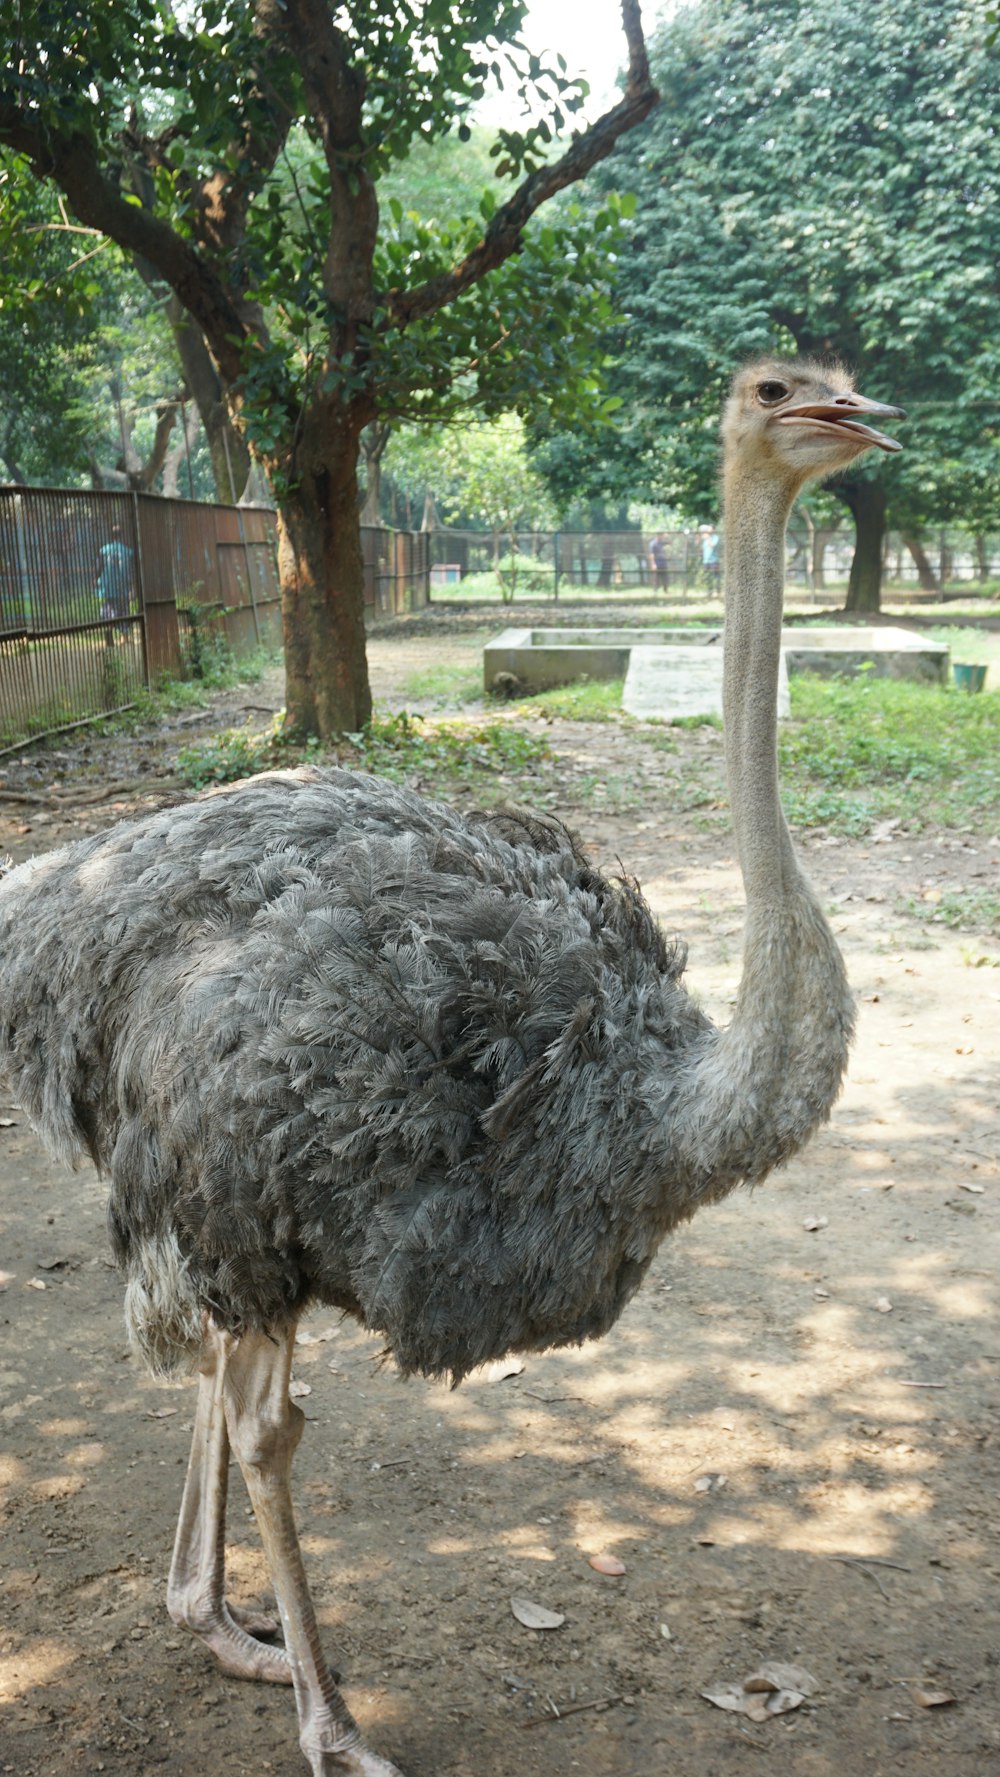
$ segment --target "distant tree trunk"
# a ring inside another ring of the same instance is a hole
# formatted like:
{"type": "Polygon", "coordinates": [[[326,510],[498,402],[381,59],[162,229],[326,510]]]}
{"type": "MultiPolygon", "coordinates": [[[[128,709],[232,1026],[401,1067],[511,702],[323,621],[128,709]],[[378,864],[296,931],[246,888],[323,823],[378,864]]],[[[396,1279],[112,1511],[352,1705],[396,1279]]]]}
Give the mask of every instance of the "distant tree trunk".
{"type": "Polygon", "coordinates": [[[12,483],[20,485],[26,485],[26,478],[15,459],[9,442],[5,442],[0,449],[0,462],[6,472],[7,479],[12,483]]]}
{"type": "Polygon", "coordinates": [[[183,413],[181,438],[172,448],[167,451],[163,461],[162,482],[162,493],[164,497],[176,499],[182,497],[180,489],[180,471],[197,436],[199,421],[199,415],[193,407],[183,413]]]}
{"type": "Polygon", "coordinates": [[[940,536],[939,578],[942,588],[952,576],[954,569],[953,551],[948,541],[946,532],[942,529],[940,536]]]}
{"type": "Polygon", "coordinates": [[[383,455],[391,433],[391,426],[386,422],[372,422],[362,433],[361,448],[365,471],[365,489],[360,522],[366,526],[381,526],[381,488],[383,455]]]}
{"type": "Polygon", "coordinates": [[[221,383],[201,332],[176,295],[171,295],[165,308],[176,346],[187,388],[197,408],[207,439],[217,500],[223,504],[237,504],[244,492],[250,474],[251,460],[246,443],[232,423],[223,396],[221,383]]]}
{"type": "Polygon", "coordinates": [[[918,536],[904,533],[903,541],[916,566],[920,590],[938,592],[940,588],[937,576],[918,536]]]}
{"type": "Polygon", "coordinates": [[[327,738],[339,733],[360,731],[370,721],[372,708],[364,641],[364,579],[360,532],[357,466],[360,428],[349,410],[332,413],[325,408],[305,415],[290,488],[278,504],[278,555],[286,677],[286,723],[291,734],[327,738]]]}
{"type": "Polygon", "coordinates": [[[973,545],[976,564],[976,577],[978,581],[983,582],[989,578],[989,567],[986,537],[979,532],[973,539],[973,545]]]}
{"type": "Polygon", "coordinates": [[[825,552],[832,538],[832,531],[817,528],[813,537],[812,564],[812,581],[814,592],[825,588],[825,552]]]}
{"type": "Polygon", "coordinates": [[[885,491],[879,483],[859,480],[838,483],[835,490],[851,512],[855,522],[856,538],[845,605],[847,612],[877,612],[880,608],[883,539],[885,531],[886,498],[885,491]]]}

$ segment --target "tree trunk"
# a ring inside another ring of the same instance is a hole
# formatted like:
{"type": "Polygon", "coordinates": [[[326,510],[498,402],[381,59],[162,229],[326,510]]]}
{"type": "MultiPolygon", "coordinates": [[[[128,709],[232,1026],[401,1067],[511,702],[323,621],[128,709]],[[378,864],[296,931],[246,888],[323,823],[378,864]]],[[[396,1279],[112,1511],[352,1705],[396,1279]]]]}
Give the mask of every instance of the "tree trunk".
{"type": "Polygon", "coordinates": [[[940,590],[938,579],[920,540],[916,535],[904,534],[903,541],[916,566],[919,586],[922,590],[935,592],[940,590]]]}
{"type": "Polygon", "coordinates": [[[223,396],[221,384],[201,331],[176,296],[172,295],[168,301],[166,311],[182,368],[186,385],[194,401],[206,433],[217,499],[224,504],[236,504],[244,493],[250,472],[250,456],[245,442],[232,423],[223,396]]]}
{"type": "Polygon", "coordinates": [[[180,473],[182,465],[189,459],[189,453],[197,437],[199,417],[193,407],[184,413],[180,441],[167,451],[163,459],[162,482],[162,493],[165,498],[177,499],[182,497],[180,489],[180,473]]]}
{"type": "Polygon", "coordinates": [[[986,537],[981,533],[977,533],[973,540],[973,545],[976,564],[976,579],[980,582],[986,581],[989,576],[989,569],[986,537]]]}
{"type": "Polygon", "coordinates": [[[371,719],[372,707],[365,648],[363,563],[360,533],[357,467],[358,432],[350,423],[307,424],[290,491],[278,503],[278,553],[285,660],[286,730],[293,736],[316,734],[322,739],[360,731],[371,719]]]}
{"type": "Polygon", "coordinates": [[[812,583],[814,592],[825,588],[825,558],[826,550],[831,540],[831,531],[818,528],[814,531],[812,547],[812,583]]]}
{"type": "Polygon", "coordinates": [[[885,529],[886,499],[885,491],[878,482],[860,481],[839,483],[835,491],[851,511],[855,523],[856,539],[844,609],[849,612],[877,612],[880,607],[883,538],[885,529]]]}
{"type": "Polygon", "coordinates": [[[361,513],[361,525],[374,527],[382,524],[381,509],[382,458],[391,433],[389,422],[371,422],[362,433],[361,446],[365,469],[365,489],[361,513]]]}
{"type": "Polygon", "coordinates": [[[953,551],[948,540],[947,534],[943,529],[940,534],[940,546],[939,577],[942,587],[952,578],[954,570],[953,561],[953,551]]]}

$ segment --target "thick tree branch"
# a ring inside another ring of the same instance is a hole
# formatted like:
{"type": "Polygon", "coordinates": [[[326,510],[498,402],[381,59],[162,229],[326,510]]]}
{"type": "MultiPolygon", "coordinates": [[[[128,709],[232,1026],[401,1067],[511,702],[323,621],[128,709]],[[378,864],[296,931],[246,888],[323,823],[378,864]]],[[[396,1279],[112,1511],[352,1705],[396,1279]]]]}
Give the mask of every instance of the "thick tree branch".
{"type": "Polygon", "coordinates": [[[223,283],[205,259],[167,224],[137,203],[127,201],[103,170],[91,140],[77,131],[64,136],[9,104],[0,104],[0,142],[26,158],[39,178],[52,180],[65,195],[79,220],[105,234],[130,253],[144,257],[167,282],[202,329],[226,383],[236,380],[242,369],[241,346],[250,329],[223,283]]]}
{"type": "Polygon", "coordinates": [[[643,120],[658,102],[659,94],[651,82],[638,0],[622,0],[623,25],[629,52],[629,64],[624,99],[574,140],[562,158],[531,173],[494,215],[481,242],[453,269],[408,291],[390,290],[383,299],[391,322],[401,327],[441,309],[521,249],[523,229],[537,209],[557,192],[581,179],[592,167],[609,154],[620,137],[643,120]]]}
{"type": "Polygon", "coordinates": [[[329,300],[344,316],[345,332],[335,345],[339,353],[355,343],[355,323],[369,321],[373,306],[371,268],[378,228],[378,208],[374,187],[364,161],[364,116],[365,76],[362,67],[352,62],[350,47],[334,21],[328,0],[256,0],[257,24],[263,35],[282,38],[290,47],[301,72],[306,103],[319,132],[330,177],[330,230],[324,268],[324,290],[329,300]]]}
{"type": "MultiPolygon", "coordinates": [[[[294,115],[291,109],[261,68],[255,71],[255,85],[241,111],[235,109],[231,164],[190,183],[190,193],[197,221],[196,232],[199,242],[214,252],[229,252],[243,240],[249,206],[270,175],[288,137],[294,115]]],[[[166,151],[179,133],[173,125],[156,136],[141,132],[137,113],[134,107],[122,140],[142,168],[151,169],[167,165],[166,151]]],[[[265,62],[269,53],[268,45],[261,43],[261,57],[265,62]]]]}

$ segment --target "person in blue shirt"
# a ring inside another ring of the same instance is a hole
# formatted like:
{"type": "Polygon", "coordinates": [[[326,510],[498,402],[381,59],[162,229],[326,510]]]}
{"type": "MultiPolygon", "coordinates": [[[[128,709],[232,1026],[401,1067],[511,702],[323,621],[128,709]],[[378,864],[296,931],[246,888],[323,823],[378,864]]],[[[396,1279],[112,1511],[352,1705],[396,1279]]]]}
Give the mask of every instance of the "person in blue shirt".
{"type": "Polygon", "coordinates": [[[700,531],[703,576],[710,590],[718,592],[720,579],[720,538],[712,526],[703,526],[700,531]]]}
{"type": "MultiPolygon", "coordinates": [[[[107,620],[120,620],[131,615],[133,592],[133,550],[123,542],[121,526],[115,523],[111,528],[111,540],[101,546],[98,552],[98,569],[95,590],[101,618],[107,620]]],[[[123,625],[121,633],[128,633],[123,625]]]]}

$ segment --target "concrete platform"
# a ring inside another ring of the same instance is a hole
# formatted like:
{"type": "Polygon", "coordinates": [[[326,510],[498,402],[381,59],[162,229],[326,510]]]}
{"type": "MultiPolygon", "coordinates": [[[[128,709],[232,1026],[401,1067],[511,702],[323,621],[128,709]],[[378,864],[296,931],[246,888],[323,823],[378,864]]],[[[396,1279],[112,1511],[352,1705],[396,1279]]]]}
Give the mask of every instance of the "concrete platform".
{"type": "Polygon", "coordinates": [[[851,674],[864,670],[886,677],[945,683],[949,681],[950,656],[948,647],[900,626],[844,626],[786,627],[781,634],[789,672],[813,671],[827,676],[840,673],[851,674]]]}
{"type": "MultiPolygon", "coordinates": [[[[694,648],[671,645],[633,647],[623,689],[622,708],[636,717],[669,721],[709,715],[722,717],[723,649],[720,645],[694,648]]],[[[791,714],[785,657],[782,653],[779,669],[778,714],[783,719],[791,714]]]]}
{"type": "MultiPolygon", "coordinates": [[[[485,690],[494,690],[498,678],[528,694],[587,679],[628,677],[630,658],[638,650],[677,650],[691,657],[691,673],[700,672],[694,663],[705,649],[718,649],[722,638],[722,625],[639,629],[507,629],[483,648],[485,690]]],[[[781,632],[787,672],[811,671],[828,675],[866,670],[880,676],[946,684],[950,677],[949,648],[901,627],[824,625],[813,627],[787,627],[781,632]]],[[[683,669],[683,660],[668,669],[673,677],[683,669]]],[[[703,682],[707,685],[713,669],[706,667],[703,682]]]]}

